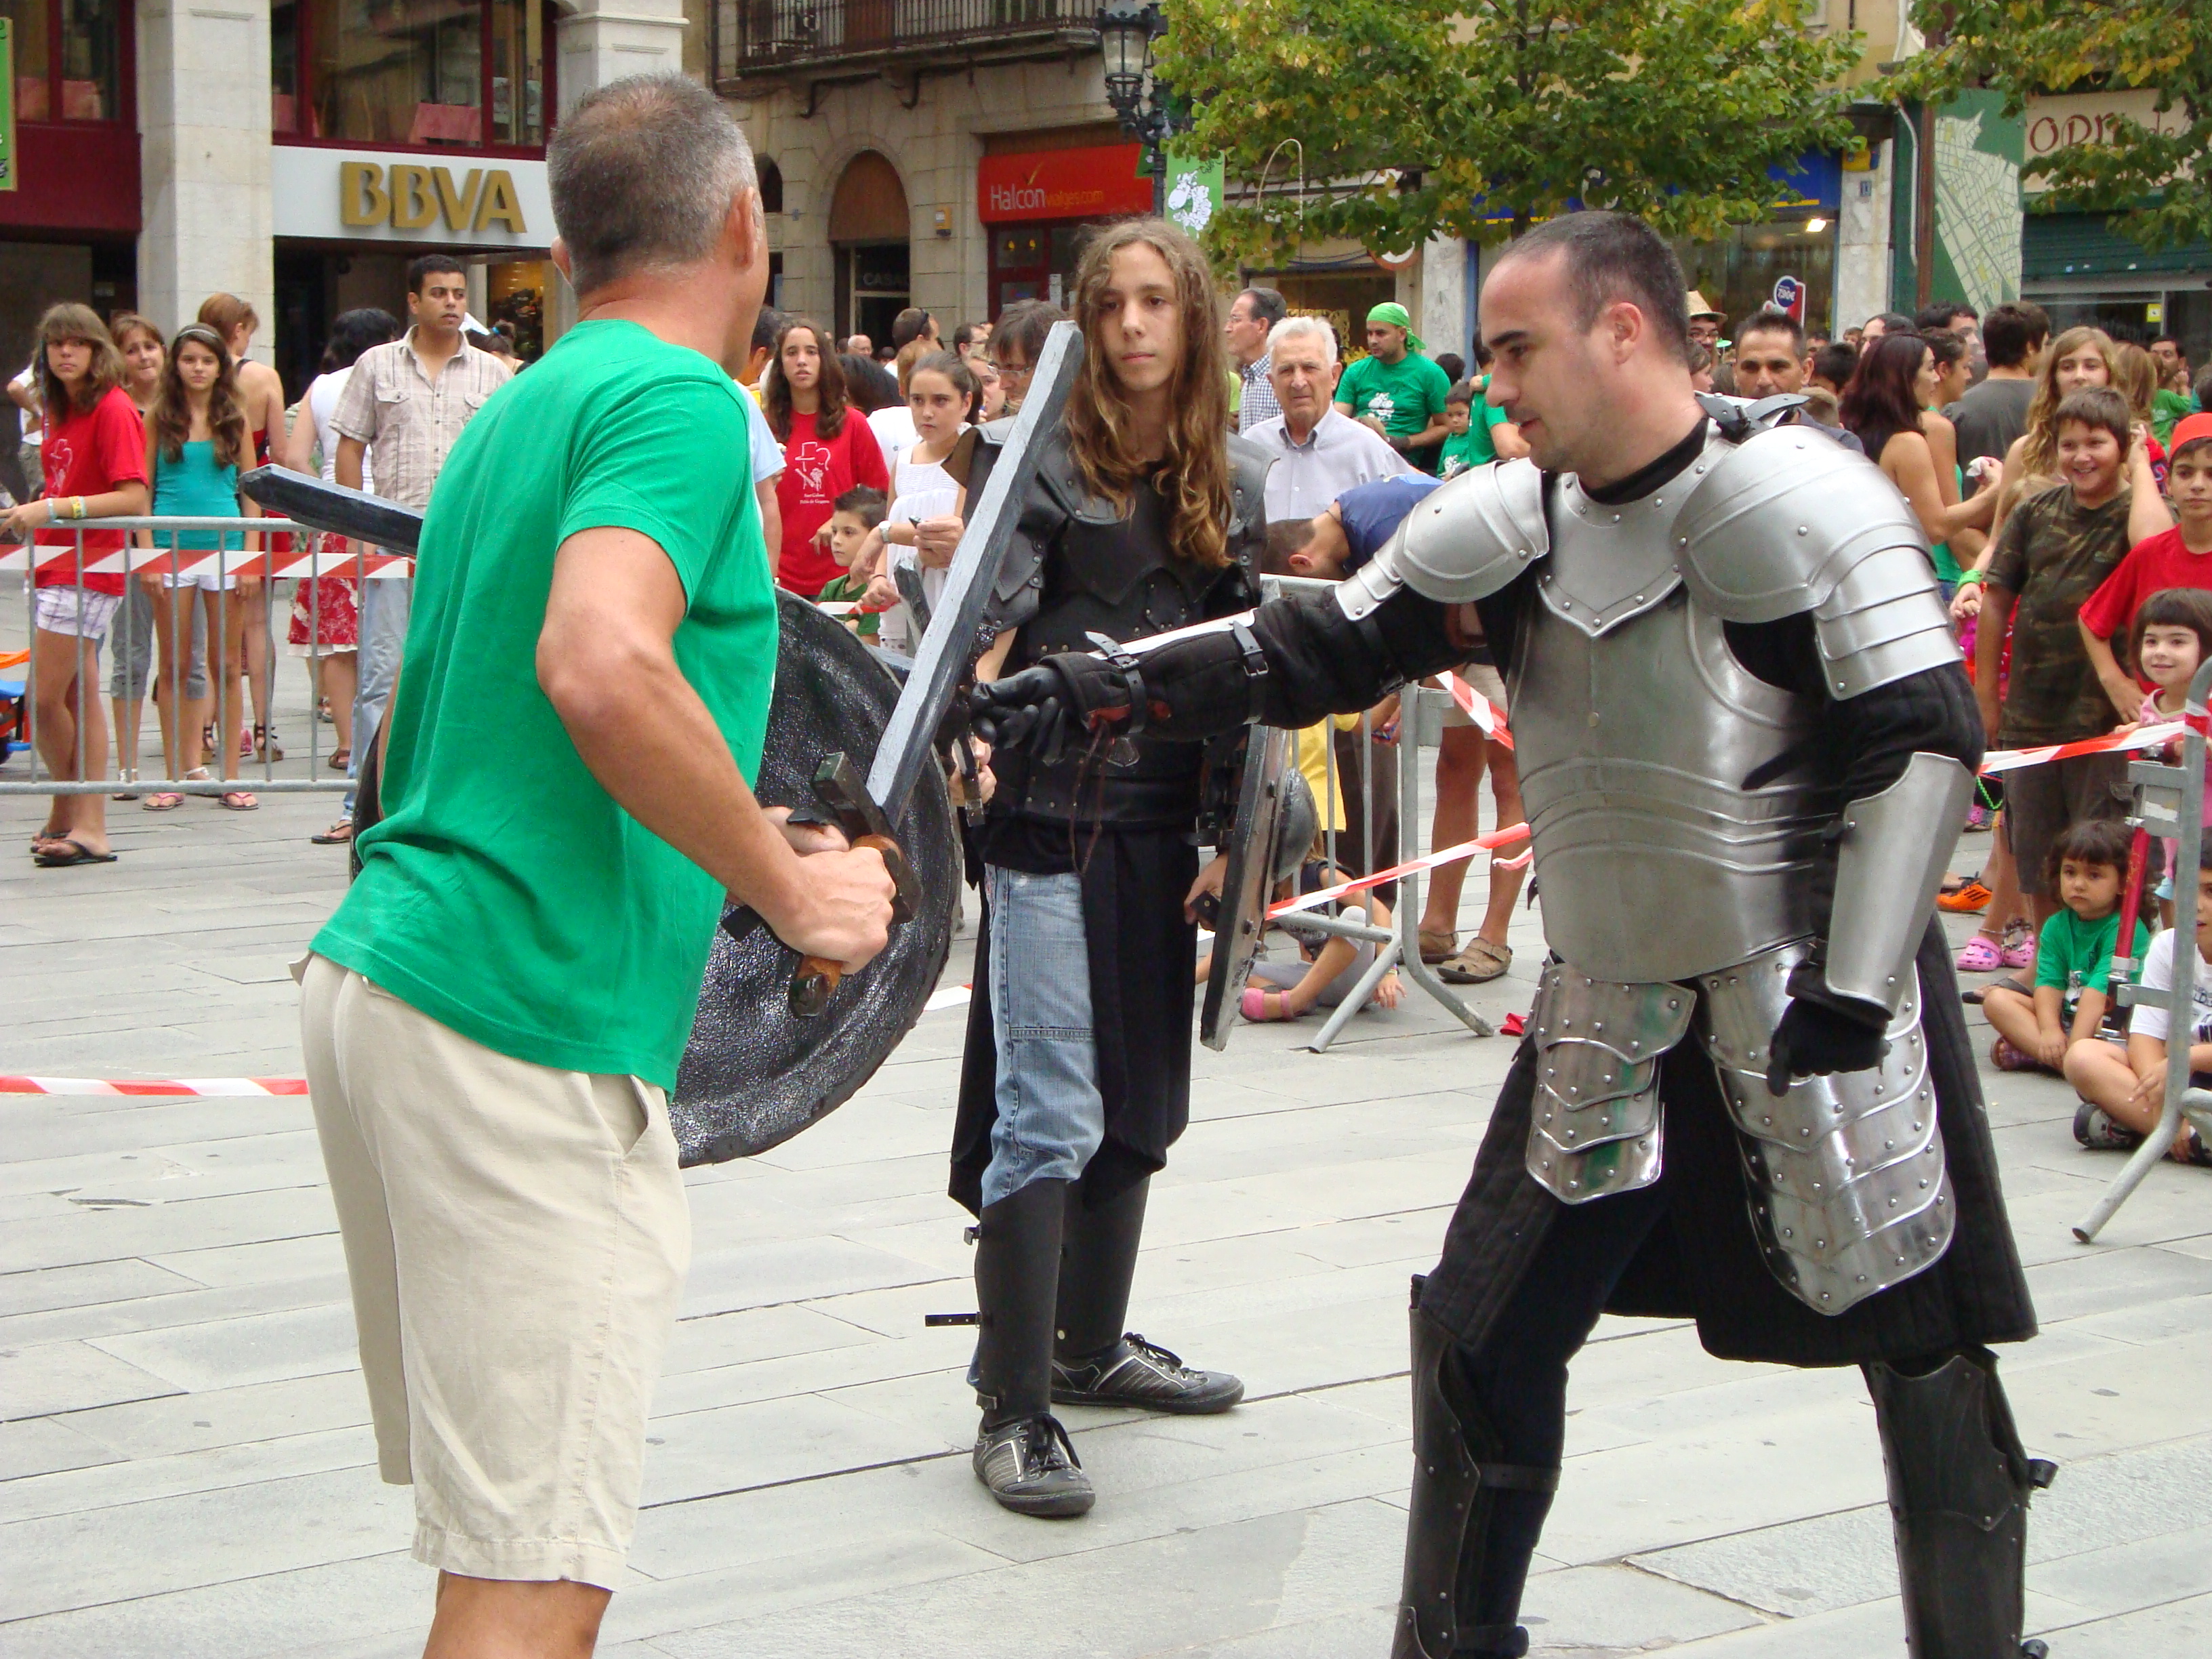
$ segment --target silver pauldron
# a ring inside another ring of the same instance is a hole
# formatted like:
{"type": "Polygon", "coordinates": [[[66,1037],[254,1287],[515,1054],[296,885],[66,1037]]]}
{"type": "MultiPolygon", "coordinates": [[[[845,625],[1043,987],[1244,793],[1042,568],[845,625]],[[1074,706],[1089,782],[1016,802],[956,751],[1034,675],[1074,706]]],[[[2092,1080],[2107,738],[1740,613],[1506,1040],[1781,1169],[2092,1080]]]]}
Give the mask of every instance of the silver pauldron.
{"type": "Polygon", "coordinates": [[[1916,752],[1898,780],[1877,794],[1849,803],[1841,817],[1843,833],[1822,976],[1830,992],[1897,1012],[1915,982],[1913,964],[1944,871],[1951,842],[1973,793],[1973,775],[1953,757],[1916,752]]]}
{"type": "Polygon", "coordinates": [[[1470,602],[1499,592],[1548,551],[1549,535],[1544,514],[1542,475],[1533,461],[1524,458],[1474,467],[1424,497],[1374,558],[1337,587],[1338,602],[1347,617],[1356,620],[1370,613],[1401,587],[1410,587],[1428,599],[1448,604],[1470,602]]]}

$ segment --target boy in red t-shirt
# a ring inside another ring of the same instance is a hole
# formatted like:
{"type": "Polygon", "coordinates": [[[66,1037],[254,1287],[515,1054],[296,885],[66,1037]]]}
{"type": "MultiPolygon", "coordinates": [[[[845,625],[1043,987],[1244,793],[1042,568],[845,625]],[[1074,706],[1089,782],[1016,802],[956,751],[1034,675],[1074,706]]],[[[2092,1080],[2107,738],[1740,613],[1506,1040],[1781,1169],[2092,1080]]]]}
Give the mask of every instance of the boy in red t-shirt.
{"type": "Polygon", "coordinates": [[[2168,588],[2212,589],[2212,414],[2199,413],[2177,422],[2172,434],[2166,479],[2167,495],[2179,521],[2175,527],[2137,543],[2081,609],[2079,623],[2091,663],[2124,720],[2134,720],[2149,684],[2120,666],[2107,641],[2130,628],[2136,612],[2148,595],[2168,588]]]}
{"type": "MultiPolygon", "coordinates": [[[[82,520],[146,514],[149,501],[143,422],[122,386],[123,359],[97,314],[82,303],[51,307],[40,325],[45,497],[15,507],[0,524],[10,539],[33,538],[41,555],[59,545],[66,554],[38,566],[35,579],[35,664],[33,683],[33,737],[39,754],[54,781],[98,779],[106,774],[109,734],[99,688],[98,649],[125,586],[125,574],[79,569],[124,547],[121,531],[80,532],[65,527],[82,520]]],[[[53,795],[46,824],[33,842],[33,860],[44,868],[114,861],[106,830],[104,794],[53,795]]]]}

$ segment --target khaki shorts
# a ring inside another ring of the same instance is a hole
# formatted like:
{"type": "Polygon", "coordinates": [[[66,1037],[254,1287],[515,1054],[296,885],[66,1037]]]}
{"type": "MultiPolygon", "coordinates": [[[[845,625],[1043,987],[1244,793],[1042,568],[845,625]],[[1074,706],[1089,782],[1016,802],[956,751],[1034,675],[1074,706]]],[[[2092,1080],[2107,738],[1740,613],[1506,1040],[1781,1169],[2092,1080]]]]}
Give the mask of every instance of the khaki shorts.
{"type": "Polygon", "coordinates": [[[613,1589],[634,1535],[650,1395],[675,1319],[690,1248],[690,1217],[662,1091],[634,1078],[552,1070],[497,1054],[451,1030],[357,974],[313,956],[303,972],[303,1044],[315,1118],[342,1232],[383,1480],[416,1486],[416,1559],[460,1576],[505,1580],[568,1580],[613,1589]]]}
{"type": "MultiPolygon", "coordinates": [[[[1499,671],[1493,665],[1469,663],[1457,670],[1460,678],[1474,690],[1502,709],[1507,707],[1506,690],[1499,671]]],[[[1444,710],[1443,724],[1445,728],[1473,726],[1475,723],[1471,716],[1462,710],[1455,702],[1444,710]]]]}

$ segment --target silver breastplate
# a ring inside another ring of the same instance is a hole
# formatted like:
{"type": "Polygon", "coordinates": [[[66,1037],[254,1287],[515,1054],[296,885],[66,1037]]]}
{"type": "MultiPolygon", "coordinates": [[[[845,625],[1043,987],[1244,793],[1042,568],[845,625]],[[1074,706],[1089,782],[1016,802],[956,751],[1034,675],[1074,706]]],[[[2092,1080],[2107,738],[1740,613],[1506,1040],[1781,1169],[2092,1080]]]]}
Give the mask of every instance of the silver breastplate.
{"type": "Polygon", "coordinates": [[[1807,875],[1837,807],[1815,787],[1808,744],[1819,712],[1808,701],[1756,678],[1729,651],[1721,620],[1692,601],[1676,567],[1673,523],[1704,462],[1650,497],[1613,507],[1589,501],[1570,477],[1560,481],[1549,513],[1553,544],[1517,643],[1510,696],[1522,793],[1531,828],[1547,940],[1564,959],[1617,982],[1678,981],[1742,962],[1760,951],[1813,931],[1807,875]],[[1745,779],[1794,752],[1780,774],[1747,789],[1745,779]]]}

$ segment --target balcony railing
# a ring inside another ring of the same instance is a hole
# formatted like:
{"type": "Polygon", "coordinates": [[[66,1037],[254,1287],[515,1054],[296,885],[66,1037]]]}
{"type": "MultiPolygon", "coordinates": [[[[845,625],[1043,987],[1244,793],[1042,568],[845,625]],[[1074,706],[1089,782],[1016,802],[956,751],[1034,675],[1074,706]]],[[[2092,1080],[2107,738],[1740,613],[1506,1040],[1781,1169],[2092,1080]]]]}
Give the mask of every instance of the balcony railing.
{"type": "Polygon", "coordinates": [[[714,9],[716,79],[728,81],[859,61],[894,66],[901,56],[995,55],[1006,48],[1091,31],[1098,0],[720,0],[714,9]]]}

